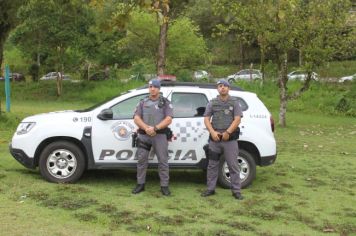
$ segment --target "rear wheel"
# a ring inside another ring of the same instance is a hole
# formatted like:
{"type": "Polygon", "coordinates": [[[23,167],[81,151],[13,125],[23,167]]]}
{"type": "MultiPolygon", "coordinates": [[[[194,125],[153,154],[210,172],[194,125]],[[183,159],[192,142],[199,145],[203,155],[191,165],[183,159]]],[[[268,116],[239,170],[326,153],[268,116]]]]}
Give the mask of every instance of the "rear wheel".
{"type": "Polygon", "coordinates": [[[46,146],[42,152],[39,159],[39,167],[41,175],[49,182],[62,183],[73,183],[77,181],[82,175],[84,171],[85,167],[85,162],[84,155],[81,149],[76,145],[70,142],[66,141],[56,141],[46,146]]]}
{"type": "MultiPolygon", "coordinates": [[[[250,153],[245,150],[241,149],[240,148],[238,157],[238,162],[240,167],[240,171],[241,187],[244,188],[250,185],[255,178],[256,174],[256,164],[254,159],[250,153]]],[[[222,155],[220,162],[219,170],[218,181],[221,186],[225,188],[230,188],[231,186],[229,169],[224,157],[222,155]]]]}

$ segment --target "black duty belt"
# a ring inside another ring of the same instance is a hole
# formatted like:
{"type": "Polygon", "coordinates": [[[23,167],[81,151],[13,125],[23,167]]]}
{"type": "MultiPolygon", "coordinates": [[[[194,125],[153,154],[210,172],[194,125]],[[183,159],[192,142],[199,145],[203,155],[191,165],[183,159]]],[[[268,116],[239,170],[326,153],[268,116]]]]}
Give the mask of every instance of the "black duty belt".
{"type": "MultiPolygon", "coordinates": [[[[158,134],[166,134],[169,128],[166,128],[158,130],[155,132],[158,134]]],[[[138,129],[137,133],[138,132],[140,134],[146,134],[146,132],[142,129],[138,129]]]]}

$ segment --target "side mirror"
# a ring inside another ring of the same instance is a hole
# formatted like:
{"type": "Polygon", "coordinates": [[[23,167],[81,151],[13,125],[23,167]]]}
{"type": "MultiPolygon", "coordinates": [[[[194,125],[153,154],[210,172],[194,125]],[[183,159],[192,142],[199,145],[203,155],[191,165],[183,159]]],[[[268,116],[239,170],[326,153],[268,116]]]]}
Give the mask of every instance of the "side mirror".
{"type": "Polygon", "coordinates": [[[109,120],[113,119],[113,111],[110,109],[105,109],[101,111],[97,116],[98,119],[103,120],[109,120]]]}

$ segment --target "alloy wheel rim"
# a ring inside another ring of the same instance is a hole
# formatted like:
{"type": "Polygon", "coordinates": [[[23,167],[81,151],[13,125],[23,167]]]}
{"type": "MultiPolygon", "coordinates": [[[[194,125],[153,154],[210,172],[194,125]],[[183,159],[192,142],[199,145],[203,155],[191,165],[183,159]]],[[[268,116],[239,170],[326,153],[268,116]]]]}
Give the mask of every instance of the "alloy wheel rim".
{"type": "Polygon", "coordinates": [[[77,167],[77,161],[75,155],[71,152],[67,150],[63,149],[59,149],[54,151],[48,156],[46,164],[47,169],[50,174],[54,177],[58,179],[64,179],[69,177],[73,175],[74,174],[77,167]]]}

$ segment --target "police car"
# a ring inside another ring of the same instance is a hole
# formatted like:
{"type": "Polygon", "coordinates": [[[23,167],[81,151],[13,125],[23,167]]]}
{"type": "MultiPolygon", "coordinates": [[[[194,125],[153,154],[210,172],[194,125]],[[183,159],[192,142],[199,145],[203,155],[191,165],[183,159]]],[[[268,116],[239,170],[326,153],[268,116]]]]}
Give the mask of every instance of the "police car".
{"type": "MultiPolygon", "coordinates": [[[[137,148],[132,145],[132,134],[138,129],[133,121],[133,113],[137,103],[148,95],[148,90],[145,86],[130,91],[106,102],[84,110],[61,111],[35,115],[25,118],[19,125],[10,144],[10,151],[13,157],[27,168],[39,168],[41,174],[47,181],[61,183],[72,183],[78,181],[85,170],[92,169],[135,168],[137,161],[136,153],[137,148]]],[[[209,133],[205,127],[203,114],[208,101],[216,97],[218,93],[215,84],[190,83],[163,81],[160,94],[170,100],[173,106],[174,114],[173,121],[170,127],[175,135],[169,145],[169,168],[198,168],[207,169],[207,159],[204,147],[208,144],[209,133]]],[[[273,164],[276,158],[276,142],[274,136],[274,123],[269,111],[257,96],[253,93],[245,91],[237,87],[231,87],[230,95],[238,98],[243,114],[240,126],[240,136],[238,140],[240,151],[237,157],[241,168],[242,188],[251,184],[256,175],[256,166],[267,166],[273,164]]],[[[221,157],[220,172],[218,180],[222,186],[228,188],[230,184],[229,170],[223,156],[221,157]]],[[[150,167],[156,167],[159,163],[151,149],[150,160],[150,167]]]]}

